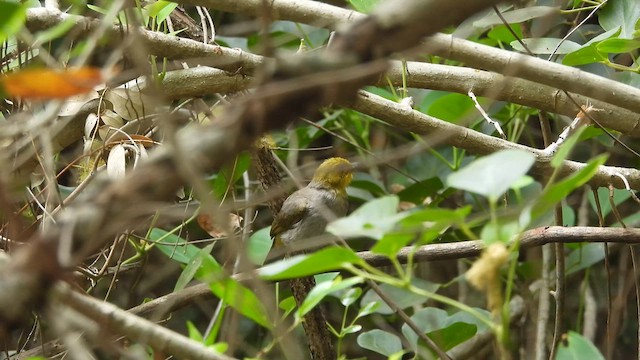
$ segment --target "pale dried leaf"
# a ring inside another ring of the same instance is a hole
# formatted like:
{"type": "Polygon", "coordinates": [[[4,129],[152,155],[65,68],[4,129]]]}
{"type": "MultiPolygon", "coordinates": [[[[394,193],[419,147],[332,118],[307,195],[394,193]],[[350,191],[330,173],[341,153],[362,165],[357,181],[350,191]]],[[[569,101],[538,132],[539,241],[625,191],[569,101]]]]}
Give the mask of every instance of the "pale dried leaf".
{"type": "Polygon", "coordinates": [[[124,146],[120,145],[116,145],[110,150],[106,166],[108,175],[113,178],[116,179],[124,177],[125,173],[126,165],[126,150],[124,146]]]}

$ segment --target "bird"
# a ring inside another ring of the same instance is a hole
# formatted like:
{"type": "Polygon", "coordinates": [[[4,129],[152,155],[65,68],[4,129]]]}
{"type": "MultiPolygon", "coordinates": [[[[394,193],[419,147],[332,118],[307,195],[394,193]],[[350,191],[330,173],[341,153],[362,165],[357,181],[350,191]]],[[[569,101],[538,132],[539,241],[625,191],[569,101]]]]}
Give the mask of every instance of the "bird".
{"type": "Polygon", "coordinates": [[[270,230],[270,236],[274,239],[277,246],[290,246],[296,242],[324,234],[328,221],[333,218],[346,216],[348,209],[348,199],[346,188],[352,182],[355,165],[348,160],[340,157],[333,157],[323,161],[316,170],[311,181],[307,186],[292,193],[284,202],[281,209],[275,217],[270,230]]]}

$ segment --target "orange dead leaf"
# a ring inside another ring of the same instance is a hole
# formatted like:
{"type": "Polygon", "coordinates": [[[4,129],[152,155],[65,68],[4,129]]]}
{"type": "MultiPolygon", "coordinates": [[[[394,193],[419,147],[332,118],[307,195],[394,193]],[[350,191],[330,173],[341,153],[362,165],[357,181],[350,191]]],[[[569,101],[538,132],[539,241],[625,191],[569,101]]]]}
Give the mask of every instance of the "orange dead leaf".
{"type": "Polygon", "coordinates": [[[9,96],[27,99],[56,99],[65,98],[82,93],[90,91],[96,86],[103,82],[102,69],[89,67],[83,67],[81,68],[60,70],[48,69],[44,68],[40,69],[26,69],[11,73],[4,76],[0,77],[0,83],[9,96]]]}

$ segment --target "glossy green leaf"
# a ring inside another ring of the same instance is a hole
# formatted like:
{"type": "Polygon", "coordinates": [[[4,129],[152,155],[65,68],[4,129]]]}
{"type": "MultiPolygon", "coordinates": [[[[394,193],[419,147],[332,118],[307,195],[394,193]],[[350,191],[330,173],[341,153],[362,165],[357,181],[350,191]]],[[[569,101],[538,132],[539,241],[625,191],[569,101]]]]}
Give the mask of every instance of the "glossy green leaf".
{"type": "Polygon", "coordinates": [[[357,339],[358,345],[364,348],[386,356],[389,356],[402,350],[402,345],[400,339],[394,334],[379,329],[376,329],[360,334],[357,339]]]}
{"type": "Polygon", "coordinates": [[[318,251],[309,255],[298,255],[270,264],[258,269],[258,273],[264,280],[281,280],[312,275],[329,271],[343,269],[347,264],[356,265],[360,265],[365,262],[351,250],[340,247],[330,247],[318,251]]]}
{"type": "MultiPolygon", "coordinates": [[[[565,54],[579,50],[581,45],[572,41],[555,38],[529,38],[521,40],[533,54],[565,54]]],[[[526,52],[523,46],[517,40],[510,43],[510,45],[516,50],[522,52],[526,52]]]]}
{"type": "Polygon", "coordinates": [[[364,279],[360,277],[354,277],[344,280],[340,277],[338,277],[332,281],[317,284],[309,293],[301,305],[296,313],[296,317],[301,318],[315,307],[323,299],[330,294],[353,286],[364,281],[364,279]]]}
{"type": "Polygon", "coordinates": [[[569,331],[560,343],[554,360],[582,360],[586,359],[593,360],[604,360],[604,358],[595,345],[581,335],[573,331],[569,331]]]}
{"type": "Polygon", "coordinates": [[[525,175],[535,161],[535,156],[527,151],[521,150],[510,149],[500,151],[478,159],[462,169],[454,173],[450,174],[447,178],[447,183],[449,186],[483,195],[495,201],[508,190],[511,185],[525,175]]]}

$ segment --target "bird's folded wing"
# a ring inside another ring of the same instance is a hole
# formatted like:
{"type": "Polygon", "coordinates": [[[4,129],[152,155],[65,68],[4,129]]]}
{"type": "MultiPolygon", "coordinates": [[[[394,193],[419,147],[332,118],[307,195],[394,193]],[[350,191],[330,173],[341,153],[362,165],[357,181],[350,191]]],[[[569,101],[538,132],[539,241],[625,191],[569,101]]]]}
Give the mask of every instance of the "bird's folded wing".
{"type": "Polygon", "coordinates": [[[309,200],[301,196],[290,196],[284,203],[280,211],[276,216],[273,222],[270,232],[270,236],[273,238],[282,233],[292,228],[303,219],[309,210],[309,200]]]}

